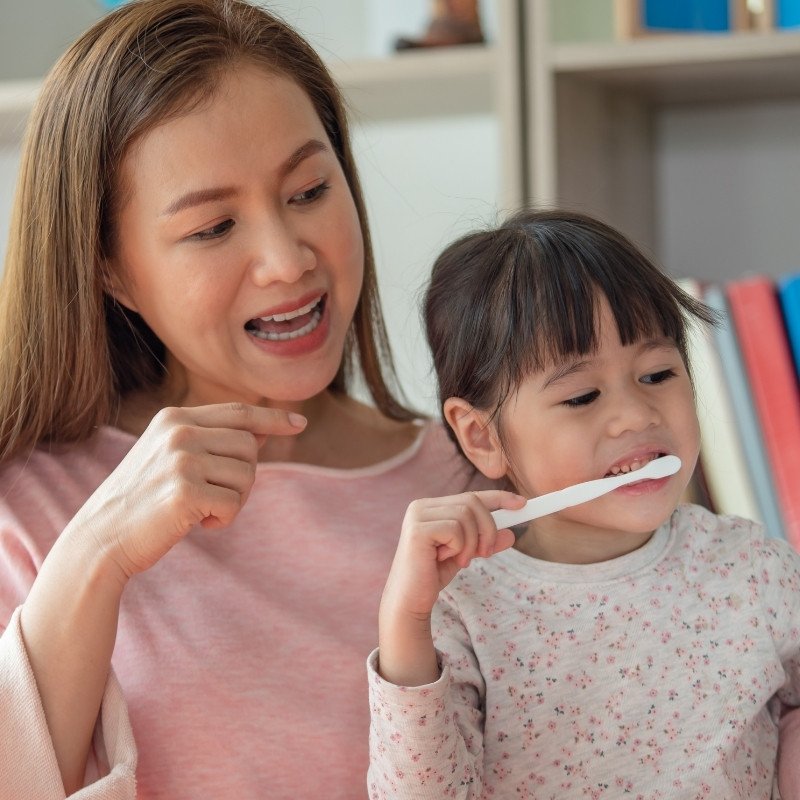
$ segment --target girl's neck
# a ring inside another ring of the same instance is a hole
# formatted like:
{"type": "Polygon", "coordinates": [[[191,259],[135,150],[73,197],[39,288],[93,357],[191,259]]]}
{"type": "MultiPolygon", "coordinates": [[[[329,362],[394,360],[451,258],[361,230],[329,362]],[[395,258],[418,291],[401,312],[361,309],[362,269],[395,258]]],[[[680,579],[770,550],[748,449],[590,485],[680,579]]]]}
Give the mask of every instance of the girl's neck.
{"type": "Polygon", "coordinates": [[[588,531],[572,532],[535,530],[532,524],[518,539],[514,547],[526,555],[540,560],[566,564],[588,564],[604,562],[626,555],[645,545],[650,539],[654,532],[640,534],[626,533],[615,531],[588,531]]]}

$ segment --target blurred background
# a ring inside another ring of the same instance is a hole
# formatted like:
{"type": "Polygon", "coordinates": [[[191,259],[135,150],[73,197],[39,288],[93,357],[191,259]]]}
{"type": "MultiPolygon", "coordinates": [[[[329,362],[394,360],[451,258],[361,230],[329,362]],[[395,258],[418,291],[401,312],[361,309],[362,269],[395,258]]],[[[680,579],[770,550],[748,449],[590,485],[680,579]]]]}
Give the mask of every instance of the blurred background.
{"type": "MultiPolygon", "coordinates": [[[[410,402],[422,411],[435,412],[434,389],[419,321],[418,300],[433,258],[445,244],[466,230],[488,223],[523,203],[566,204],[600,215],[632,236],[674,275],[721,282],[754,272],[775,276],[800,269],[800,225],[797,220],[800,154],[800,38],[791,0],[641,3],[630,0],[479,0],[476,5],[484,43],[394,50],[398,36],[423,44],[439,4],[423,0],[277,0],[261,3],[279,13],[310,39],[338,76],[350,104],[356,148],[373,228],[383,302],[401,380],[410,402]]],[[[93,0],[0,0],[0,252],[4,252],[24,121],[40,80],[70,41],[114,4],[93,0]]]]}

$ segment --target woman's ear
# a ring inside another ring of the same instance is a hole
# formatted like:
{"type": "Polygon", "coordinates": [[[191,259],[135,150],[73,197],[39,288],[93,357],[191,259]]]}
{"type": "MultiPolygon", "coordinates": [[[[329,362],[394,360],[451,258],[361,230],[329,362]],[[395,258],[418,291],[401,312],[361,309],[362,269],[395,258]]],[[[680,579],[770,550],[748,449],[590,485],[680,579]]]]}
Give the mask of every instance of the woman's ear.
{"type": "Polygon", "coordinates": [[[103,288],[115,301],[129,310],[138,313],[138,309],[126,284],[122,277],[122,272],[119,265],[111,261],[104,261],[102,265],[103,288]]]}
{"type": "Polygon", "coordinates": [[[463,399],[451,396],[443,404],[444,418],[454,432],[464,453],[477,469],[490,479],[496,480],[505,477],[508,471],[508,465],[498,436],[486,413],[476,409],[463,399]]]}

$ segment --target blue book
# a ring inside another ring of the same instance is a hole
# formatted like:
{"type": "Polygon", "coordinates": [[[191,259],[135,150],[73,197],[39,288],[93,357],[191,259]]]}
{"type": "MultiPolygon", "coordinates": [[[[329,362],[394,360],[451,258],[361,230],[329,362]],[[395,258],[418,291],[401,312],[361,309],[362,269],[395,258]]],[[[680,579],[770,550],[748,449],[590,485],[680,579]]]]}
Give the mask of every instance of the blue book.
{"type": "Polygon", "coordinates": [[[768,535],[778,538],[786,538],[784,525],[779,509],[778,500],[752,396],[726,300],[723,292],[718,286],[707,286],[704,291],[703,298],[707,305],[720,314],[720,324],[714,329],[714,338],[727,384],[730,399],[736,418],[742,446],[750,474],[751,483],[768,535]]]}
{"type": "Polygon", "coordinates": [[[695,31],[717,32],[730,30],[729,0],[641,0],[641,15],[642,25],[645,29],[695,31]]]}
{"type": "Polygon", "coordinates": [[[800,380],[800,274],[782,277],[778,282],[778,293],[780,300],[781,308],[794,361],[796,374],[800,380]]]}
{"type": "Polygon", "coordinates": [[[779,28],[791,28],[800,26],[800,0],[776,0],[775,17],[776,15],[776,26],[779,28]]]}

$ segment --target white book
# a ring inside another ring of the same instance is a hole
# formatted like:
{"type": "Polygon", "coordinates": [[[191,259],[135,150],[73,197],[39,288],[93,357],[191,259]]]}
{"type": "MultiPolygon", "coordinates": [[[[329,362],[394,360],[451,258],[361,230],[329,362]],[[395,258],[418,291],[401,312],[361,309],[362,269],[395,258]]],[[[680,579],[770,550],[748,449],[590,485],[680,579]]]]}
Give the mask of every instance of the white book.
{"type": "MultiPolygon", "coordinates": [[[[748,519],[763,522],[750,477],[736,418],[730,399],[722,366],[714,342],[713,331],[704,329],[701,325],[690,323],[688,329],[688,351],[696,398],[696,403],[701,435],[700,458],[704,477],[716,512],[722,514],[735,514],[748,519]]],[[[702,301],[703,295],[699,283],[692,279],[681,279],[677,281],[682,289],[695,298],[702,301]]]]}

